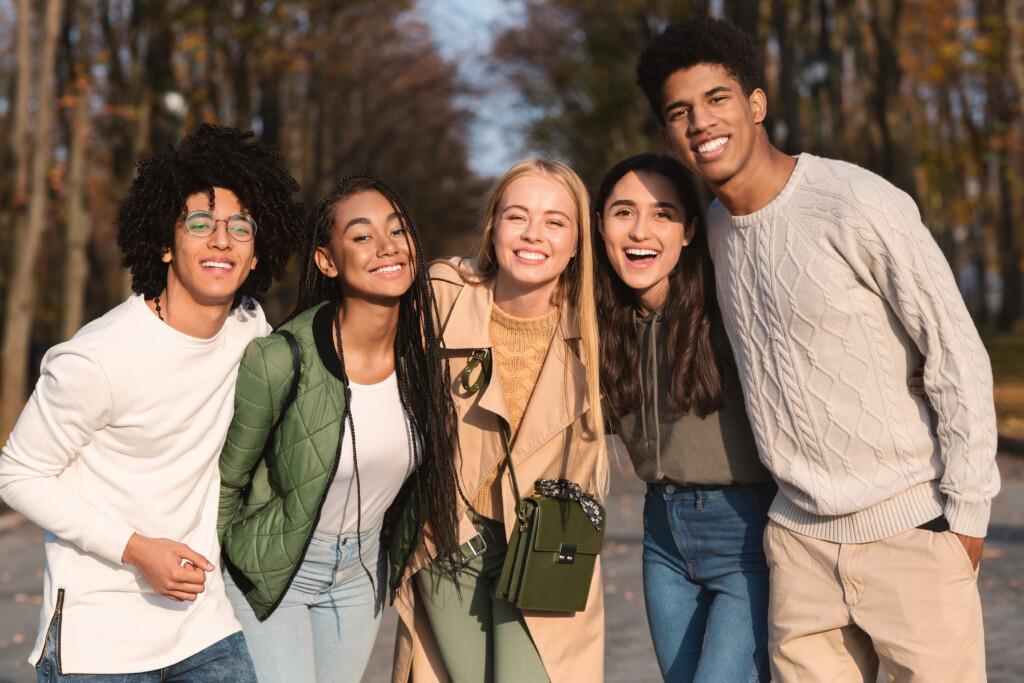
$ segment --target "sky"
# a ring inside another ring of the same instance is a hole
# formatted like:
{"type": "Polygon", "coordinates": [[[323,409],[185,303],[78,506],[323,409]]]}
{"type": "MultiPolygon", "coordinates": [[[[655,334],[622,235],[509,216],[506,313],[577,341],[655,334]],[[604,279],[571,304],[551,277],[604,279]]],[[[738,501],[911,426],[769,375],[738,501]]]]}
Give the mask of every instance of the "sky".
{"type": "Polygon", "coordinates": [[[497,176],[523,155],[522,110],[516,95],[490,65],[487,59],[495,36],[504,28],[522,20],[522,4],[516,0],[418,0],[417,10],[429,25],[443,55],[458,64],[461,74],[468,84],[479,90],[478,94],[466,98],[464,105],[475,115],[470,131],[470,164],[474,171],[483,176],[497,176]]]}

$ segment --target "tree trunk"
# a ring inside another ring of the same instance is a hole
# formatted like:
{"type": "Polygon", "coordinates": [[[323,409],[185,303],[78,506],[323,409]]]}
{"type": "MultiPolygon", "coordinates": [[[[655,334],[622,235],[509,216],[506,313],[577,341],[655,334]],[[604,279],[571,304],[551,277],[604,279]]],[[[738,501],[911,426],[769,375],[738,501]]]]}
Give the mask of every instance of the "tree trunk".
{"type": "Polygon", "coordinates": [[[1007,32],[1007,58],[1008,68],[1015,85],[1016,101],[1009,104],[1008,128],[1013,127],[1015,131],[1008,131],[1004,157],[1008,162],[1004,169],[1005,213],[1004,220],[1010,221],[1001,240],[1001,253],[1004,259],[1003,263],[1004,297],[999,322],[1001,329],[1011,329],[1024,311],[1022,299],[1022,280],[1021,225],[1024,221],[1024,215],[1020,208],[1023,199],[1020,180],[1024,177],[1024,96],[1024,6],[1018,1],[1005,2],[1005,12],[1007,32]],[[1009,174],[1018,180],[1015,184],[1009,182],[1009,174]],[[1002,252],[1004,240],[1009,253],[1002,252]],[[1013,215],[1013,206],[1018,208],[1017,215],[1013,215]]]}
{"type": "Polygon", "coordinates": [[[779,73],[778,94],[781,100],[781,106],[786,132],[785,139],[778,146],[789,155],[802,151],[799,106],[800,95],[797,91],[797,79],[793,39],[790,33],[791,5],[789,0],[772,0],[773,22],[779,49],[779,73]]]}
{"type": "Polygon", "coordinates": [[[896,50],[899,40],[899,32],[902,9],[902,0],[874,0],[870,23],[875,44],[876,56],[875,87],[873,97],[873,113],[881,136],[879,154],[881,166],[878,170],[882,175],[912,196],[916,196],[916,185],[913,173],[915,156],[912,149],[913,131],[907,119],[908,113],[901,92],[902,71],[896,50]]]}
{"type": "Polygon", "coordinates": [[[14,126],[12,131],[11,144],[14,153],[15,167],[13,190],[13,201],[15,214],[12,218],[17,221],[17,211],[24,206],[28,199],[29,141],[28,137],[29,125],[29,103],[32,81],[31,18],[31,2],[27,0],[18,0],[17,49],[17,81],[14,110],[14,126]]]}
{"type": "Polygon", "coordinates": [[[6,437],[19,415],[25,400],[27,369],[35,296],[34,265],[38,255],[45,226],[48,188],[47,177],[53,149],[53,123],[55,106],[54,85],[57,46],[61,23],[62,0],[47,0],[45,14],[44,33],[36,115],[37,133],[34,143],[30,183],[29,209],[23,245],[14,264],[14,270],[8,292],[2,356],[3,376],[0,403],[0,436],[6,437]]]}
{"type": "Polygon", "coordinates": [[[64,284],[62,332],[62,339],[69,339],[81,326],[84,318],[85,293],[89,270],[87,251],[91,233],[85,198],[85,191],[87,183],[87,155],[91,123],[89,109],[89,99],[91,91],[90,66],[92,3],[88,0],[81,0],[75,4],[74,24],[78,27],[78,48],[73,62],[74,102],[70,123],[70,153],[66,189],[66,261],[64,284]]]}

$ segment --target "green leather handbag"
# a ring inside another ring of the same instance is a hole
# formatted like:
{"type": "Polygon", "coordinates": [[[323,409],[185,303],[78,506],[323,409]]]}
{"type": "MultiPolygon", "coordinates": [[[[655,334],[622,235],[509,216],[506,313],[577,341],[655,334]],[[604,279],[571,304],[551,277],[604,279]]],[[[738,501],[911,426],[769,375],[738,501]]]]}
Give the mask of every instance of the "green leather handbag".
{"type": "Polygon", "coordinates": [[[585,610],[597,559],[602,548],[604,535],[603,510],[600,505],[602,525],[597,528],[577,501],[538,495],[518,499],[516,528],[512,532],[501,574],[496,586],[496,596],[507,600],[523,610],[558,611],[572,612],[585,610]]]}
{"type": "MultiPolygon", "coordinates": [[[[597,559],[603,545],[605,524],[605,510],[594,497],[582,491],[578,485],[563,479],[536,481],[534,496],[521,497],[511,452],[508,425],[501,423],[501,438],[516,500],[516,525],[511,534],[501,573],[494,594],[524,610],[572,612],[585,610],[597,559]]],[[[490,380],[492,360],[489,349],[476,349],[461,376],[463,387],[467,392],[476,393],[490,380]],[[474,382],[471,376],[479,367],[480,372],[474,382]]]]}

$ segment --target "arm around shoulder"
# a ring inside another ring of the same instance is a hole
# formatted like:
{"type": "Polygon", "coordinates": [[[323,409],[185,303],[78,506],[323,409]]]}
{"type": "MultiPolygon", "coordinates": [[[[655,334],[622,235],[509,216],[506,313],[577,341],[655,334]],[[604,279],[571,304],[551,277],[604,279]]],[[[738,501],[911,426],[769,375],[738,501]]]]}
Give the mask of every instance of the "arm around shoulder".
{"type": "Polygon", "coordinates": [[[221,538],[237,516],[242,506],[242,491],[250,482],[287,395],[294,377],[292,353],[288,343],[281,335],[273,334],[266,337],[254,339],[247,347],[240,366],[236,384],[234,413],[219,463],[221,480],[218,528],[221,538]]]}

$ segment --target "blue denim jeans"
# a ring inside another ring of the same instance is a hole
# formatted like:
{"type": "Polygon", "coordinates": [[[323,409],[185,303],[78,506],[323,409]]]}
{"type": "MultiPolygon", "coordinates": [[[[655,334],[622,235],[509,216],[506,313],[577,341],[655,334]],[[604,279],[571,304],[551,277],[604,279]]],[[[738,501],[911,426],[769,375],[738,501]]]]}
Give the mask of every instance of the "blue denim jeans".
{"type": "Polygon", "coordinates": [[[766,682],[771,679],[767,656],[769,577],[762,542],[769,507],[776,490],[774,485],[690,486],[651,484],[645,499],[643,569],[646,610],[658,664],[665,682],[733,683],[766,682]]]}
{"type": "Polygon", "coordinates": [[[99,683],[257,683],[251,660],[242,633],[234,633],[180,662],[158,670],[128,674],[61,674],[58,666],[59,640],[59,619],[55,619],[49,630],[43,656],[36,668],[38,683],[92,682],[99,683]]]}
{"type": "Polygon", "coordinates": [[[260,683],[323,683],[360,681],[367,665],[380,623],[386,579],[385,559],[379,551],[380,526],[362,534],[362,561],[374,576],[374,588],[359,561],[356,536],[315,533],[295,577],[276,610],[263,622],[258,621],[243,594],[225,572],[226,593],[243,628],[260,683]]]}

